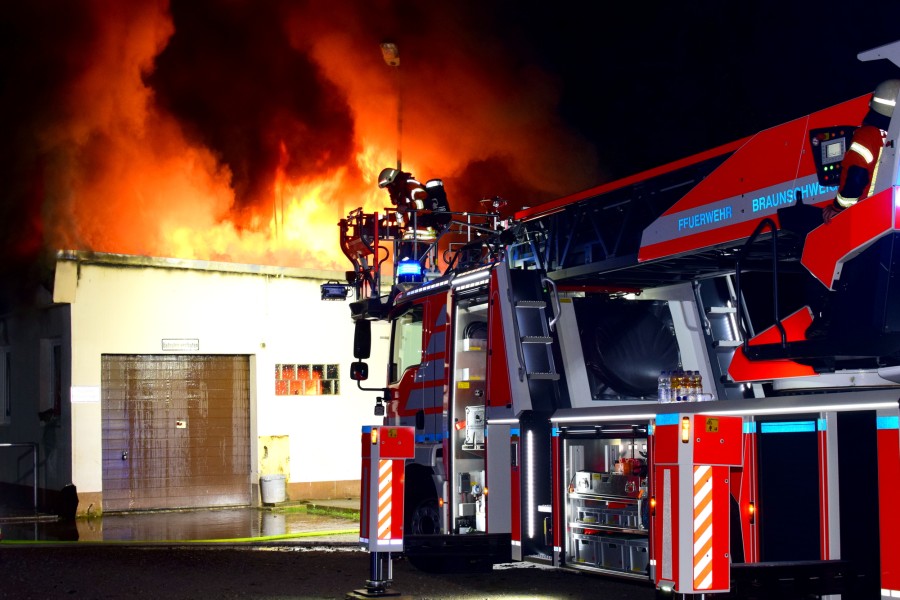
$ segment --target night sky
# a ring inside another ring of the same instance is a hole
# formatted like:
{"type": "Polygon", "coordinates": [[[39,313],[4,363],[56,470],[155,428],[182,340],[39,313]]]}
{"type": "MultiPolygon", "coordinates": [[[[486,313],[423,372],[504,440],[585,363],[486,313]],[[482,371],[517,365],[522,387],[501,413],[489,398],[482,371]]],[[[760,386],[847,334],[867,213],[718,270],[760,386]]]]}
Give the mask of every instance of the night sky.
{"type": "Polygon", "coordinates": [[[272,190],[283,190],[285,182],[319,189],[326,180],[339,190],[322,201],[329,209],[300,217],[327,227],[374,191],[372,170],[393,159],[396,149],[396,79],[379,55],[378,44],[389,39],[400,45],[404,166],[413,165],[419,178],[443,177],[455,209],[477,209],[479,199],[499,195],[509,200],[511,209],[543,202],[694,154],[871,91],[880,80],[900,75],[888,62],[858,63],[856,53],[900,39],[900,2],[719,1],[630,3],[592,2],[352,0],[313,1],[189,0],[74,0],[70,2],[35,1],[6,7],[0,16],[0,226],[5,274],[31,269],[38,257],[59,248],[242,261],[279,264],[328,264],[327,249],[295,248],[287,259],[271,243],[272,190]],[[234,249],[250,240],[263,249],[248,258],[234,249]],[[230,245],[213,243],[208,232],[231,236],[230,245]],[[374,165],[360,166],[363,151],[374,153],[374,165]]]}
{"type": "Polygon", "coordinates": [[[900,39],[900,2],[806,2],[759,0],[751,2],[703,2],[658,3],[618,3],[614,14],[607,2],[587,2],[576,10],[560,8],[577,3],[536,3],[520,18],[548,70],[559,74],[562,82],[561,111],[570,125],[598,147],[599,161],[613,179],[720,145],[871,91],[883,79],[900,77],[900,71],[887,61],[861,62],[855,58],[859,52],[900,39]]]}

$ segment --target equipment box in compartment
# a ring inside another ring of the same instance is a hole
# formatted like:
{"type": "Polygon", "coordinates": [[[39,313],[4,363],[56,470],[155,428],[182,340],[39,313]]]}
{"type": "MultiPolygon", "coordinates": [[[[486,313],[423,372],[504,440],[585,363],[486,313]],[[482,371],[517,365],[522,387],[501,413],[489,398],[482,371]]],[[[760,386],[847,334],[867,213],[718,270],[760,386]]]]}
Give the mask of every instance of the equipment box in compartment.
{"type": "Polygon", "coordinates": [[[585,564],[596,566],[600,561],[601,549],[599,539],[593,536],[578,534],[572,534],[572,554],[575,563],[585,564]]]}
{"type": "Polygon", "coordinates": [[[628,540],[626,545],[628,562],[627,569],[633,572],[646,573],[649,561],[649,555],[648,540],[645,538],[634,538],[628,540]]]}
{"type": "Polygon", "coordinates": [[[623,520],[623,515],[621,510],[613,509],[607,509],[605,512],[605,518],[604,523],[607,525],[617,527],[624,527],[623,520]]]}
{"type": "Polygon", "coordinates": [[[640,527],[639,516],[638,511],[636,506],[632,506],[628,508],[620,511],[620,526],[622,527],[636,529],[640,527]]]}
{"type": "Polygon", "coordinates": [[[604,512],[600,509],[591,509],[579,508],[577,511],[577,521],[586,524],[605,524],[605,517],[604,512]]]}
{"type": "Polygon", "coordinates": [[[606,509],[603,513],[603,524],[610,526],[624,528],[630,528],[634,529],[639,527],[638,520],[638,516],[635,507],[630,507],[619,509],[606,509]]]}
{"type": "Polygon", "coordinates": [[[600,538],[601,552],[601,560],[600,565],[605,568],[619,570],[624,570],[625,566],[625,549],[626,541],[620,538],[606,537],[600,538]]]}

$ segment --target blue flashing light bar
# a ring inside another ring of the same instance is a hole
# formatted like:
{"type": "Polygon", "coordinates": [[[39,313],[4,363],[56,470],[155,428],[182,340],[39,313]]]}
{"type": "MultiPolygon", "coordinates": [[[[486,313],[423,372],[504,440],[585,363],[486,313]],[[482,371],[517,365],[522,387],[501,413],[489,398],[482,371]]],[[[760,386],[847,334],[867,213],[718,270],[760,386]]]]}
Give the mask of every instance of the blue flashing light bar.
{"type": "Polygon", "coordinates": [[[417,261],[408,259],[398,262],[397,271],[398,276],[405,276],[403,275],[416,276],[422,274],[422,266],[417,261]]]}
{"type": "Polygon", "coordinates": [[[396,278],[399,283],[419,283],[423,282],[424,278],[422,265],[417,261],[410,259],[402,259],[397,265],[397,269],[396,278]]]}

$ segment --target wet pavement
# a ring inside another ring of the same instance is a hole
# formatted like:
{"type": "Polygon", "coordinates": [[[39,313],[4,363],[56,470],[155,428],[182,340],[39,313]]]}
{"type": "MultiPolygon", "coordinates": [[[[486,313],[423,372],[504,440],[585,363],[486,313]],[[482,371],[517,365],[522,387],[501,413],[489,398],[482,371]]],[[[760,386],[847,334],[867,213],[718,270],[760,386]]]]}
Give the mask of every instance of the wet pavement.
{"type": "MultiPolygon", "coordinates": [[[[344,599],[352,590],[363,589],[371,573],[370,556],[358,545],[358,501],[353,499],[271,507],[116,513],[66,522],[51,516],[0,511],[0,600],[106,599],[139,597],[179,600],[209,598],[260,600],[311,599],[344,599]]],[[[399,554],[393,558],[393,590],[403,595],[398,598],[419,600],[560,599],[650,600],[654,595],[651,585],[610,580],[522,563],[496,565],[488,572],[442,574],[426,573],[415,569],[399,554]]]]}
{"type": "Polygon", "coordinates": [[[355,544],[358,540],[358,499],[330,500],[280,506],[224,508],[175,511],[149,511],[126,513],[106,513],[101,516],[83,517],[67,522],[50,515],[37,515],[20,512],[0,514],[0,533],[4,542],[54,541],[105,542],[269,542],[305,539],[322,542],[355,544]]]}

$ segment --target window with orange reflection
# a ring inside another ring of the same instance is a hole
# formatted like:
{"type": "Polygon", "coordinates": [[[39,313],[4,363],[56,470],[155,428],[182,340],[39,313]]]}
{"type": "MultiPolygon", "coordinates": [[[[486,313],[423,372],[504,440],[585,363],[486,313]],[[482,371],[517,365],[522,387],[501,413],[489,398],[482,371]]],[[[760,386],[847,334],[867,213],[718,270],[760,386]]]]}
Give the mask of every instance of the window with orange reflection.
{"type": "Polygon", "coordinates": [[[275,364],[275,396],[306,396],[335,395],[339,394],[339,368],[337,364],[275,364]]]}

